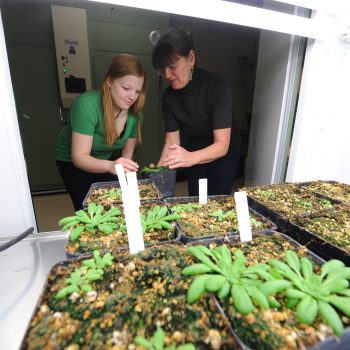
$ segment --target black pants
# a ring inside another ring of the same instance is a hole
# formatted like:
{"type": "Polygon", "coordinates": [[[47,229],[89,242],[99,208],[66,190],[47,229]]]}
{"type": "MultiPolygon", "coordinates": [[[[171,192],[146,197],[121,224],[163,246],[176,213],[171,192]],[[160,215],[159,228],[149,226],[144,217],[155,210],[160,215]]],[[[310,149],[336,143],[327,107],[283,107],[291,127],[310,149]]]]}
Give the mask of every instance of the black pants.
{"type": "Polygon", "coordinates": [[[82,208],[82,204],[86,195],[90,188],[91,184],[98,182],[118,181],[118,176],[107,173],[90,173],[82,170],[74,166],[74,163],[56,160],[56,163],[66,189],[70,196],[76,211],[82,208]]]}
{"type": "Polygon", "coordinates": [[[235,177],[237,168],[238,155],[237,151],[230,150],[225,156],[210,163],[195,165],[186,169],[186,172],[188,184],[188,190],[189,196],[198,196],[199,192],[199,184],[198,180],[202,178],[207,178],[208,182],[208,195],[230,195],[235,177]]]}

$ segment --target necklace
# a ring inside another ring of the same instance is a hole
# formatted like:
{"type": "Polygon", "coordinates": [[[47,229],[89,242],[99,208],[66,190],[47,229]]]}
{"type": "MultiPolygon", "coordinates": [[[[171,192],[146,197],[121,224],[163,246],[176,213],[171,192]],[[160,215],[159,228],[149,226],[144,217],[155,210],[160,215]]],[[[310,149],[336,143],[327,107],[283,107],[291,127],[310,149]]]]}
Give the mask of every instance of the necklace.
{"type": "Polygon", "coordinates": [[[115,119],[117,119],[121,113],[122,111],[122,110],[121,108],[115,117],[115,119]]]}

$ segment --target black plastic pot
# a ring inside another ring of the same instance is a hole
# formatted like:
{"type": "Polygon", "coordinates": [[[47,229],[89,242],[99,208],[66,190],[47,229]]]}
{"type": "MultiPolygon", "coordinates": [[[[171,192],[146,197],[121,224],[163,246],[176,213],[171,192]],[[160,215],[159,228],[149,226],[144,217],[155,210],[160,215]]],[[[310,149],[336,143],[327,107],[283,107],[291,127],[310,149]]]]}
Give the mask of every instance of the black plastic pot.
{"type": "MultiPolygon", "coordinates": [[[[335,337],[328,337],[322,341],[321,340],[318,344],[311,347],[306,347],[305,350],[345,350],[349,349],[350,335],[350,327],[347,327],[344,332],[341,338],[335,337]]],[[[228,316],[219,300],[215,296],[217,308],[220,312],[227,320],[230,323],[229,330],[231,333],[237,344],[238,348],[245,350],[255,350],[250,347],[246,345],[236,332],[233,327],[228,316]]],[[[203,245],[208,246],[213,243],[217,244],[217,245],[234,243],[240,239],[236,236],[232,236],[230,237],[220,238],[204,239],[192,242],[187,244],[188,246],[195,245],[203,245]]],[[[295,240],[285,234],[274,231],[260,233],[260,235],[280,235],[281,237],[295,246],[301,246],[301,244],[295,240]]],[[[309,249],[308,248],[308,255],[316,264],[322,264],[326,261],[309,249]]],[[[257,234],[253,234],[253,239],[255,235],[257,234]]]]}
{"type": "Polygon", "coordinates": [[[350,193],[350,185],[349,185],[335,181],[330,180],[328,181],[317,181],[301,182],[297,184],[307,189],[307,190],[322,196],[333,202],[341,204],[345,204],[350,205],[350,201],[343,200],[345,199],[343,198],[335,198],[331,193],[327,193],[327,194],[316,191],[310,188],[310,187],[318,182],[322,182],[327,184],[336,186],[339,185],[349,188],[348,192],[350,193]]]}
{"type": "MultiPolygon", "coordinates": [[[[203,235],[198,237],[192,237],[186,234],[181,226],[180,220],[177,223],[181,232],[181,241],[184,243],[210,238],[213,238],[222,236],[226,236],[237,235],[240,231],[230,231],[223,233],[217,234],[213,234],[203,233],[203,235]]],[[[268,229],[255,230],[251,231],[254,232],[259,233],[267,231],[276,230],[277,228],[276,224],[269,220],[265,217],[254,210],[249,208],[250,215],[269,225],[268,229]]],[[[166,198],[165,201],[168,205],[171,204],[181,204],[193,202],[198,202],[199,198],[197,195],[192,197],[182,197],[166,198]]],[[[227,195],[218,195],[216,196],[208,196],[208,201],[213,200],[218,200],[228,198],[233,198],[233,196],[227,195]]]]}
{"type": "MultiPolygon", "coordinates": [[[[175,230],[173,233],[173,238],[168,240],[163,240],[156,243],[145,243],[145,248],[147,247],[160,245],[174,243],[179,243],[181,238],[181,234],[180,230],[176,221],[175,222],[175,230]]],[[[68,252],[69,240],[69,236],[65,245],[65,254],[67,258],[68,259],[84,257],[91,255],[91,252],[77,253],[70,253],[68,252]]],[[[140,204],[147,207],[147,204],[157,204],[165,206],[167,204],[162,200],[145,200],[140,204]]],[[[128,251],[128,245],[122,245],[115,251],[119,252],[128,251]]],[[[109,251],[107,247],[104,251],[102,248],[101,253],[105,254],[109,251]]],[[[121,204],[119,204],[121,210],[123,210],[121,204]]],[[[124,235],[127,235],[126,231],[124,235]]]]}
{"type": "Polygon", "coordinates": [[[143,179],[148,179],[154,182],[154,183],[164,198],[169,197],[174,197],[175,195],[176,183],[176,170],[168,169],[164,170],[160,170],[155,172],[142,172],[141,175],[143,179]]]}
{"type": "MultiPolygon", "coordinates": [[[[284,233],[303,245],[307,246],[311,250],[321,257],[326,260],[333,259],[338,259],[343,261],[346,265],[350,266],[350,255],[344,250],[323,239],[315,233],[310,232],[306,229],[301,227],[294,223],[292,218],[287,218],[274,211],[252,198],[248,197],[249,206],[267,218],[277,224],[277,230],[284,233]]],[[[321,198],[325,198],[325,196],[317,193],[314,194],[321,198]]],[[[331,201],[331,202],[336,203],[332,198],[326,198],[331,201]]]]}

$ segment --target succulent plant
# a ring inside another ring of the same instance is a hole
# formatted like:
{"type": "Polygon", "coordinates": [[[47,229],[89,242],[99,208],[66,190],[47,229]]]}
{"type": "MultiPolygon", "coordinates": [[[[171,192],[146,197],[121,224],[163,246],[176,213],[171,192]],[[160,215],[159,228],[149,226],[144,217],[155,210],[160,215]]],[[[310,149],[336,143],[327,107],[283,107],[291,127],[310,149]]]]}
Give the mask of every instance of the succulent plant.
{"type": "Polygon", "coordinates": [[[201,208],[202,206],[201,204],[189,203],[184,203],[182,204],[178,204],[171,207],[171,210],[175,213],[187,212],[191,212],[195,210],[196,209],[201,208]]]}
{"type": "Polygon", "coordinates": [[[118,199],[122,197],[122,192],[120,188],[112,188],[108,190],[104,195],[100,196],[101,199],[107,198],[114,199],[118,199]]]}
{"type": "Polygon", "coordinates": [[[90,284],[90,282],[101,279],[104,273],[105,267],[111,265],[114,258],[110,253],[106,253],[102,258],[99,251],[95,250],[93,253],[93,258],[84,260],[81,267],[76,269],[71,273],[70,277],[65,280],[66,286],[58,291],[55,298],[59,299],[63,298],[75,292],[88,292],[93,290],[90,284]]]}
{"type": "Polygon", "coordinates": [[[78,239],[82,232],[87,231],[93,233],[97,230],[105,234],[110,234],[118,227],[117,223],[121,220],[121,213],[120,209],[114,207],[106,211],[102,205],[97,205],[92,201],[88,206],[87,210],[79,210],[75,212],[75,216],[71,216],[63,218],[58,222],[58,226],[62,226],[61,230],[64,231],[71,230],[70,235],[70,240],[74,242],[78,239]]]}
{"type": "Polygon", "coordinates": [[[291,287],[286,288],[287,302],[287,306],[291,308],[296,306],[296,315],[300,322],[307,324],[312,324],[318,314],[330,325],[336,335],[341,335],[344,329],[342,321],[335,308],[350,318],[350,292],[348,279],[350,279],[350,268],[345,266],[343,262],[333,259],[323,264],[320,270],[320,274],[314,273],[312,263],[308,258],[304,257],[299,258],[293,251],[287,250],[285,257],[285,263],[278,260],[272,259],[268,263],[284,277],[292,283],[291,287]]]}
{"type": "Polygon", "coordinates": [[[152,350],[195,350],[195,348],[193,344],[189,343],[182,345],[177,346],[175,345],[171,345],[167,347],[164,347],[165,334],[162,328],[161,327],[157,327],[157,329],[153,336],[150,340],[148,340],[140,336],[136,336],[134,340],[135,344],[142,346],[147,349],[152,350]]]}
{"type": "Polygon", "coordinates": [[[223,221],[227,218],[232,218],[237,217],[237,215],[234,211],[230,210],[226,212],[222,212],[224,211],[221,209],[218,210],[212,213],[208,213],[208,216],[216,218],[218,222],[222,222],[223,221]]]}
{"type": "Polygon", "coordinates": [[[267,286],[277,286],[275,292],[285,288],[291,284],[290,282],[281,280],[277,281],[269,272],[270,268],[267,264],[257,264],[247,267],[245,258],[241,250],[236,250],[234,262],[230,250],[224,245],[211,249],[201,245],[188,248],[189,252],[201,262],[189,266],[182,270],[183,275],[200,275],[195,278],[190,285],[187,294],[187,302],[191,304],[197,300],[206,291],[215,292],[220,299],[232,296],[234,305],[237,310],[244,315],[254,310],[254,303],[266,309],[270,308],[270,302],[274,301],[273,297],[268,297],[271,293],[264,294],[261,289],[267,284],[267,286]],[[262,280],[268,281],[263,284],[262,280]]]}
{"type": "Polygon", "coordinates": [[[141,214],[141,223],[143,234],[151,229],[158,230],[166,229],[172,231],[174,230],[174,226],[168,222],[173,221],[182,217],[177,214],[172,214],[168,215],[168,209],[166,206],[162,206],[156,205],[153,209],[147,211],[147,215],[141,214]]]}

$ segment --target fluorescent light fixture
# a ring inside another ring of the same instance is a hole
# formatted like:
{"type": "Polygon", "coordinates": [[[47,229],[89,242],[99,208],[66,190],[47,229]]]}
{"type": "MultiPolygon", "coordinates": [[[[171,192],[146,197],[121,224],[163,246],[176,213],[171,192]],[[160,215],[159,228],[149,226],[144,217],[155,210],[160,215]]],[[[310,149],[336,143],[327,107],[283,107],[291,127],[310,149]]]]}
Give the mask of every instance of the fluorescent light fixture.
{"type": "Polygon", "coordinates": [[[234,24],[275,31],[283,33],[318,39],[322,39],[325,33],[324,30],[317,21],[311,19],[264,9],[239,4],[226,1],[214,0],[207,0],[202,2],[187,0],[97,0],[89,0],[104,3],[132,7],[193,17],[234,24]]]}

